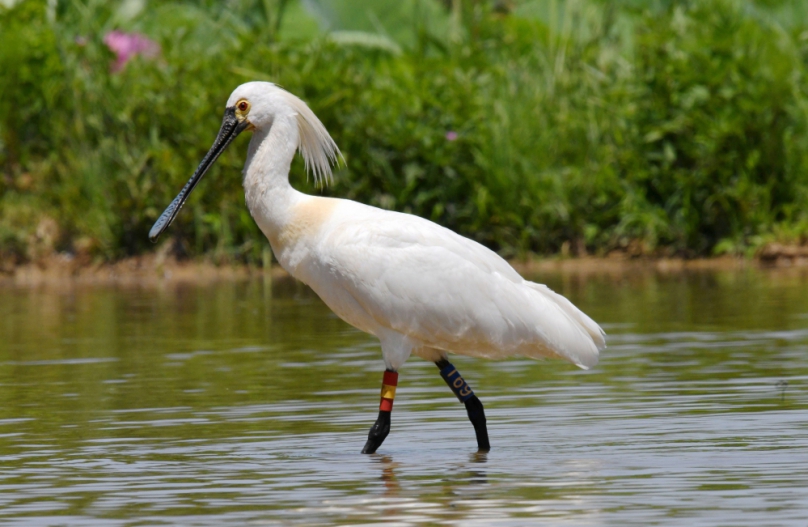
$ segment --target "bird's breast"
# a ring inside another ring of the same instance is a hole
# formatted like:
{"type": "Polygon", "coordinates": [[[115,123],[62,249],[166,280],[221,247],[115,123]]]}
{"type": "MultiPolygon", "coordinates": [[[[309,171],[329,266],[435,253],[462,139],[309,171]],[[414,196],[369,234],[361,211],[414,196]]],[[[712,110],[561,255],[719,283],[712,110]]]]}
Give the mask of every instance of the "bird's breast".
{"type": "Polygon", "coordinates": [[[307,282],[305,270],[306,264],[316,257],[316,246],[321,235],[334,213],[339,201],[335,199],[306,196],[305,198],[290,206],[283,218],[274,222],[258,223],[267,237],[280,264],[295,277],[307,282]]]}

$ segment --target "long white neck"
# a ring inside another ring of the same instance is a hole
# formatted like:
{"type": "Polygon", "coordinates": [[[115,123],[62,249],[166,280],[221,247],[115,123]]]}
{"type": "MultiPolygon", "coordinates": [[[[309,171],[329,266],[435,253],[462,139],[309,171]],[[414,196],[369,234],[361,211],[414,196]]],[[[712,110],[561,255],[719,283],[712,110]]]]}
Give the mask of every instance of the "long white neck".
{"type": "Polygon", "coordinates": [[[282,115],[277,118],[269,129],[256,130],[250,143],[244,170],[244,186],[247,205],[254,219],[271,242],[291,219],[292,207],[306,195],[295,190],[289,183],[289,170],[298,145],[298,125],[293,115],[282,115]]]}
{"type": "Polygon", "coordinates": [[[289,184],[289,170],[298,145],[299,131],[295,115],[282,115],[276,118],[268,130],[257,130],[252,138],[244,171],[244,185],[247,205],[253,217],[271,244],[273,252],[283,267],[295,277],[308,284],[312,276],[308,267],[313,261],[313,248],[322,229],[327,223],[339,200],[310,196],[297,191],[289,184]]]}

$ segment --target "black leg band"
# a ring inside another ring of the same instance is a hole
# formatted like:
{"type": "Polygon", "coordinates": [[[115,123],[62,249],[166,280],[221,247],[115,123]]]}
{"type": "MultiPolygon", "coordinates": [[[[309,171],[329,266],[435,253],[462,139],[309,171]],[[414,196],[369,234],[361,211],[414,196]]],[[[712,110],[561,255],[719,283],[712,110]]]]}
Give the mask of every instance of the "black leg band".
{"type": "Polygon", "coordinates": [[[474,427],[479,450],[488,452],[490,448],[483,405],[454,366],[446,360],[441,360],[436,362],[442,377],[458,398],[466,407],[469,419],[474,427]]]}
{"type": "Polygon", "coordinates": [[[436,364],[440,369],[441,376],[460,401],[464,403],[474,396],[473,392],[466,382],[454,366],[447,361],[443,360],[436,363],[436,364]]]}

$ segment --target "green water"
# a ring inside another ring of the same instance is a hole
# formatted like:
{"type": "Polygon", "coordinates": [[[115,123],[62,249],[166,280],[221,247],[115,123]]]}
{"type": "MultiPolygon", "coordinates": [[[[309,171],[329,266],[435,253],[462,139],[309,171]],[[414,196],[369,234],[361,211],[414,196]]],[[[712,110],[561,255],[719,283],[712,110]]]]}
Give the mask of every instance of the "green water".
{"type": "Polygon", "coordinates": [[[149,288],[77,287],[0,289],[0,519],[4,525],[322,525],[351,523],[397,525],[806,525],[808,517],[808,272],[741,271],[661,275],[651,272],[588,279],[550,274],[536,277],[570,298],[607,329],[609,346],[597,368],[587,373],[564,363],[517,360],[490,362],[456,357],[455,363],[485,404],[493,451],[476,455],[473,429],[434,366],[413,357],[401,371],[391,433],[377,455],[359,455],[376,413],[383,366],[376,341],[341,322],[306,288],[290,280],[218,283],[214,285],[149,288]]]}

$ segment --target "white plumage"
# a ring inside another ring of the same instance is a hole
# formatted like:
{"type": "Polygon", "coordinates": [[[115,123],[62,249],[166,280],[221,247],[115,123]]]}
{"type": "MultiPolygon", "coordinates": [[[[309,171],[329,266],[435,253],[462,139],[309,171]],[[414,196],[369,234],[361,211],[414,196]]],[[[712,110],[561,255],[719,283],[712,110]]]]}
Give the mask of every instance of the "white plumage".
{"type": "Polygon", "coordinates": [[[597,364],[599,351],[605,348],[605,334],[597,324],[566,299],[545,286],[524,280],[506,261],[487,248],[427,220],[411,215],[387,211],[345,200],[304,195],[292,188],[288,181],[289,167],[298,148],[316,178],[330,178],[332,164],[340,153],[322,124],[301,99],[269,83],[253,82],[238,87],[227,102],[229,109],[247,100],[250,109],[243,117],[254,131],[244,171],[244,185],[248,209],[268,239],[282,267],[311,287],[336,314],[352,325],[380,339],[387,369],[397,370],[412,353],[434,362],[451,353],[490,358],[515,356],[563,358],[585,369],[597,364]]]}
{"type": "Polygon", "coordinates": [[[268,82],[251,82],[238,87],[229,98],[219,135],[191,178],[153,226],[148,236],[154,242],[169,226],[199,181],[234,138],[245,129],[254,131],[243,174],[247,206],[283,267],[298,279],[308,284],[336,314],[352,325],[379,338],[386,367],[380,397],[379,416],[370,431],[362,453],[373,454],[390,432],[392,406],[398,380],[397,371],[412,353],[435,363],[447,384],[465,406],[481,452],[491,450],[483,404],[448,359],[448,352],[494,359],[511,356],[563,358],[585,369],[597,363],[599,351],[605,348],[605,334],[597,324],[568,301],[545,286],[524,280],[505,260],[483,246],[424,219],[410,215],[386,211],[347,200],[310,196],[294,190],[288,180],[290,166],[297,149],[303,154],[307,169],[318,181],[331,178],[331,164],[339,160],[340,151],[320,121],[302,100],[268,82]]]}

